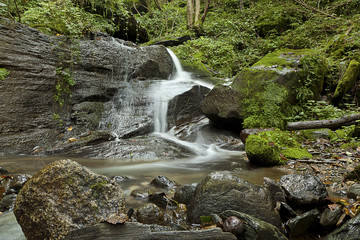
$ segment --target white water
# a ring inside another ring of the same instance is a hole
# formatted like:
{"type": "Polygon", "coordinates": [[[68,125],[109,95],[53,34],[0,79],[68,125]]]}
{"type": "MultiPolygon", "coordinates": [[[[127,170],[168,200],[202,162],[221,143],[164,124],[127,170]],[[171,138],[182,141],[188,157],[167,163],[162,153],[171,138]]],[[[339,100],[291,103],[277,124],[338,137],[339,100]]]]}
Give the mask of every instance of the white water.
{"type": "Polygon", "coordinates": [[[174,136],[174,128],[167,131],[167,120],[168,102],[173,98],[197,85],[201,85],[210,88],[214,86],[192,78],[191,73],[184,71],[179,60],[173,52],[168,49],[169,54],[172,58],[176,70],[175,75],[172,80],[163,81],[159,81],[157,85],[152,89],[151,94],[153,95],[154,103],[154,133],[166,140],[177,144],[189,150],[197,156],[189,160],[186,162],[198,163],[215,160],[219,160],[225,157],[242,155],[244,152],[226,150],[222,149],[215,144],[208,141],[205,136],[198,132],[197,140],[194,142],[183,141],[174,136]]]}

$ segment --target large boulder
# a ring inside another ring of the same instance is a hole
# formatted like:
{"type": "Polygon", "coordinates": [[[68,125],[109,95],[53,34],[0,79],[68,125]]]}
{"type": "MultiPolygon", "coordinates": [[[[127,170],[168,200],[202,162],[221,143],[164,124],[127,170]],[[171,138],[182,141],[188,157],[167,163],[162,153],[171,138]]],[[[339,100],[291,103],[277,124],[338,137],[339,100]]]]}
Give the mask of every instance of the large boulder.
{"type": "Polygon", "coordinates": [[[80,40],[72,41],[63,36],[47,36],[36,30],[17,23],[0,18],[0,68],[9,72],[0,83],[0,142],[2,154],[19,153],[31,153],[33,148],[37,146],[45,147],[52,146],[58,141],[61,133],[70,138],[86,132],[96,130],[100,120],[111,106],[111,101],[114,97],[124,86],[126,81],[132,81],[152,79],[168,79],[173,71],[173,65],[171,57],[164,46],[149,46],[139,47],[128,42],[103,35],[96,36],[94,40],[80,40]],[[66,128],[72,126],[72,131],[67,133],[66,128]]]}
{"type": "Polygon", "coordinates": [[[255,185],[237,177],[227,174],[215,173],[211,173],[200,182],[196,189],[193,197],[188,207],[188,218],[191,222],[200,223],[200,216],[208,216],[212,214],[217,214],[227,210],[233,210],[245,213],[272,224],[277,227],[281,226],[279,214],[274,210],[270,196],[269,191],[261,186],[255,185]]]}
{"type": "Polygon", "coordinates": [[[288,202],[294,206],[316,205],[323,202],[327,198],[328,194],[326,187],[318,177],[313,175],[306,175],[288,174],[290,175],[285,175],[281,177],[279,182],[285,192],[288,202]]]}
{"type": "Polygon", "coordinates": [[[321,92],[326,68],[321,59],[308,49],[294,50],[284,49],[269,54],[249,68],[244,69],[238,74],[230,85],[226,86],[217,86],[207,95],[201,105],[201,109],[208,118],[220,127],[238,131],[242,128],[242,123],[248,127],[268,127],[270,126],[283,127],[284,123],[283,119],[291,114],[290,107],[302,101],[303,102],[309,99],[317,99],[321,92]]]}
{"type": "Polygon", "coordinates": [[[26,183],[20,192],[16,200],[14,211],[15,216],[23,231],[27,239],[64,239],[64,236],[70,231],[101,222],[112,214],[116,214],[123,213],[125,206],[125,197],[123,191],[116,182],[105,177],[94,173],[76,162],[69,160],[60,160],[46,166],[30,179],[26,183]]]}

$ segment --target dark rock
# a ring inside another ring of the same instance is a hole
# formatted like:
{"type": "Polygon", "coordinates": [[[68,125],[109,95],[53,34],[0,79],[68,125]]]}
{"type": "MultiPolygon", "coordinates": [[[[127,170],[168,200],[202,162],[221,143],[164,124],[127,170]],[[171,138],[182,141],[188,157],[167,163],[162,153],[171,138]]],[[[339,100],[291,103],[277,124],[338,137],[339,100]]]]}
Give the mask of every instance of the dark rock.
{"type": "Polygon", "coordinates": [[[286,202],[286,198],[284,190],[282,188],[279,183],[270,178],[264,177],[264,187],[268,189],[270,194],[270,196],[273,202],[273,207],[275,207],[277,201],[278,202],[286,202]]]}
{"type": "Polygon", "coordinates": [[[113,180],[118,183],[121,183],[129,180],[130,178],[126,176],[115,176],[110,179],[113,180]]]}
{"type": "Polygon", "coordinates": [[[199,86],[194,86],[189,90],[175,97],[169,101],[168,106],[167,120],[169,127],[176,126],[180,125],[193,119],[204,115],[202,113],[200,110],[200,105],[205,96],[210,90],[209,88],[203,86],[197,85],[199,86]]]}
{"type": "Polygon", "coordinates": [[[284,202],[280,202],[280,207],[279,211],[281,218],[285,221],[286,221],[297,216],[296,212],[287,204],[284,202]]]}
{"type": "Polygon", "coordinates": [[[329,230],[335,227],[338,221],[342,214],[342,210],[341,210],[340,206],[336,206],[334,209],[328,208],[325,209],[321,215],[320,220],[320,224],[325,230],[329,230]]]}
{"type": "Polygon", "coordinates": [[[0,174],[8,174],[8,171],[4,168],[0,166],[0,174]]]}
{"type": "Polygon", "coordinates": [[[165,208],[167,208],[171,206],[175,206],[177,204],[169,198],[164,192],[158,193],[153,193],[155,192],[151,193],[150,193],[148,197],[149,201],[155,204],[160,207],[165,208]]]}
{"type": "Polygon", "coordinates": [[[172,188],[178,185],[175,181],[171,180],[164,176],[160,175],[153,179],[150,183],[151,185],[162,188],[172,188]]]}
{"type": "Polygon", "coordinates": [[[25,174],[16,174],[18,175],[14,175],[12,178],[8,179],[10,180],[9,185],[9,190],[13,191],[17,193],[21,190],[24,185],[31,177],[31,175],[25,174]]]}
{"type": "Polygon", "coordinates": [[[200,106],[202,111],[218,128],[231,130],[235,131],[240,132],[242,128],[243,117],[240,108],[237,104],[233,104],[240,101],[238,94],[232,88],[228,86],[218,85],[213,88],[206,96],[202,102],[200,106]]]}
{"type": "Polygon", "coordinates": [[[226,210],[236,210],[253,216],[279,227],[281,226],[279,214],[273,209],[272,203],[269,192],[267,189],[260,186],[251,184],[244,180],[229,174],[211,173],[205,179],[200,182],[195,191],[195,193],[188,207],[188,218],[190,222],[200,223],[200,216],[208,216],[214,213],[220,213],[226,210]]]}
{"type": "Polygon", "coordinates": [[[164,215],[161,210],[158,206],[152,203],[149,203],[142,206],[137,210],[136,215],[137,221],[147,224],[163,224],[164,222],[164,215]]]}
{"type": "Polygon", "coordinates": [[[351,186],[350,185],[348,192],[347,191],[347,196],[350,198],[357,199],[358,196],[360,196],[360,184],[355,184],[351,186]]]}
{"type": "Polygon", "coordinates": [[[171,228],[157,225],[152,225],[144,224],[133,222],[128,222],[123,225],[113,225],[105,223],[101,223],[90,227],[85,227],[81,229],[75,230],[69,234],[66,238],[68,240],[98,239],[114,240],[118,240],[121,235],[121,239],[154,240],[192,240],[196,239],[209,240],[236,240],[236,238],[232,233],[224,232],[219,228],[200,230],[181,231],[175,230],[171,228]]]}
{"type": "Polygon", "coordinates": [[[186,36],[178,37],[175,39],[160,41],[156,42],[155,44],[159,45],[163,45],[167,47],[173,46],[177,46],[182,44],[191,39],[191,37],[187,35],[186,36]]]}
{"type": "Polygon", "coordinates": [[[242,226],[243,230],[237,234],[238,239],[251,240],[260,240],[264,239],[269,240],[286,240],[287,238],[283,235],[279,229],[272,225],[259,219],[244,213],[232,210],[228,210],[220,214],[221,218],[226,221],[230,217],[236,217],[243,222],[242,226]]]}
{"type": "Polygon", "coordinates": [[[76,162],[69,160],[60,160],[47,165],[42,169],[29,180],[26,183],[18,195],[15,206],[14,213],[27,239],[62,239],[69,231],[98,223],[113,214],[122,213],[125,208],[125,198],[121,189],[118,184],[104,176],[96,174],[76,162]]]}
{"type": "Polygon", "coordinates": [[[315,226],[318,221],[319,212],[316,208],[312,210],[307,212],[303,214],[291,219],[286,222],[286,226],[288,227],[290,236],[291,238],[300,236],[305,234],[309,232],[310,228],[315,226]]]}
{"type": "Polygon", "coordinates": [[[338,228],[332,232],[323,239],[327,240],[345,240],[343,239],[352,240],[358,240],[360,235],[360,214],[357,214],[356,216],[347,222],[339,228],[338,228]]]}
{"type": "Polygon", "coordinates": [[[301,175],[292,174],[288,175],[285,175],[281,177],[279,182],[285,192],[290,205],[295,205],[299,206],[304,205],[315,205],[325,200],[328,194],[325,186],[317,176],[309,175],[301,175]]]}
{"type": "Polygon", "coordinates": [[[2,54],[0,65],[7,69],[10,73],[5,80],[0,82],[0,107],[2,111],[0,118],[0,138],[1,152],[5,154],[16,153],[26,153],[31,154],[35,145],[45,148],[54,146],[60,134],[65,132],[66,126],[72,126],[71,137],[77,136],[85,132],[97,130],[100,120],[103,116],[106,109],[124,81],[152,79],[168,79],[173,70],[173,64],[169,54],[164,46],[150,46],[144,47],[130,46],[125,41],[105,36],[92,40],[81,40],[73,42],[62,36],[47,36],[34,29],[15,23],[10,22],[2,18],[0,22],[0,50],[2,54]],[[54,101],[55,87],[58,81],[66,71],[75,83],[71,88],[71,97],[63,95],[66,107],[60,108],[58,103],[54,101]],[[13,89],[17,89],[17,94],[13,94],[13,89]],[[63,70],[61,72],[58,70],[60,66],[63,70]]]}
{"type": "Polygon", "coordinates": [[[15,202],[17,195],[18,194],[10,194],[3,197],[0,202],[0,212],[9,211],[13,211],[15,202]]]}
{"type": "Polygon", "coordinates": [[[226,232],[230,232],[234,234],[235,236],[240,237],[242,234],[244,229],[243,224],[245,223],[238,218],[234,216],[231,216],[225,220],[223,224],[223,230],[226,232]]]}
{"type": "Polygon", "coordinates": [[[271,131],[276,129],[273,128],[250,128],[246,129],[243,129],[240,133],[240,138],[241,140],[245,145],[247,137],[251,135],[256,134],[263,131],[271,131]]]}
{"type": "Polygon", "coordinates": [[[177,188],[175,192],[174,199],[176,201],[179,203],[189,204],[194,195],[195,191],[196,188],[198,184],[196,183],[192,183],[194,184],[187,184],[177,188]]]}

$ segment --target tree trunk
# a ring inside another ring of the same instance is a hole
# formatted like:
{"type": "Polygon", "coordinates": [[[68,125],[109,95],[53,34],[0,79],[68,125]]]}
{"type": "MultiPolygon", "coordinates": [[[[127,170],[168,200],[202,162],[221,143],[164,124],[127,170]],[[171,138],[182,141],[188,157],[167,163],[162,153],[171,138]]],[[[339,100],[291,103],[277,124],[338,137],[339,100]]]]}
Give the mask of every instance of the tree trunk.
{"type": "Polygon", "coordinates": [[[200,15],[201,1],[199,0],[195,0],[195,19],[194,24],[195,26],[199,26],[200,25],[199,21],[200,15]]]}
{"type": "Polygon", "coordinates": [[[287,130],[296,130],[313,129],[328,128],[334,130],[335,130],[344,126],[355,124],[356,120],[360,120],[360,114],[354,114],[352,115],[346,115],[338,119],[326,120],[305,121],[299,122],[291,122],[287,124],[287,130]]]}
{"type": "Polygon", "coordinates": [[[192,28],[193,27],[194,11],[194,0],[187,0],[187,26],[188,28],[192,28]]]}
{"type": "Polygon", "coordinates": [[[201,18],[202,24],[205,20],[206,16],[208,12],[209,6],[210,1],[208,0],[204,0],[204,5],[205,3],[204,10],[203,14],[201,18]]]}

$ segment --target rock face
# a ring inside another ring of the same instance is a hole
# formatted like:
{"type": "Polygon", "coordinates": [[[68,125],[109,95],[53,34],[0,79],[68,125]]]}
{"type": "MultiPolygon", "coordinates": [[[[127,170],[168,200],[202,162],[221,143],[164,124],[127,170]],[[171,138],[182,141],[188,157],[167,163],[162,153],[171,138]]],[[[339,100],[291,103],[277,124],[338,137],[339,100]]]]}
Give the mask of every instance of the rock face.
{"type": "Polygon", "coordinates": [[[315,205],[325,200],[328,194],[325,186],[317,176],[309,175],[301,175],[292,174],[288,175],[285,175],[281,177],[279,182],[285,192],[287,199],[290,204],[298,206],[305,205],[315,205]]]}
{"type": "Polygon", "coordinates": [[[191,222],[200,223],[200,216],[208,216],[214,213],[220,213],[226,210],[233,210],[245,213],[255,217],[279,227],[281,227],[280,218],[277,212],[273,209],[272,202],[270,198],[268,190],[259,186],[251,184],[248,182],[232,175],[226,175],[218,173],[213,173],[208,175],[205,179],[200,182],[196,189],[193,197],[188,207],[188,218],[191,222]]]}
{"type": "Polygon", "coordinates": [[[30,179],[24,186],[17,198],[15,205],[14,213],[27,239],[63,239],[66,234],[70,231],[98,223],[113,214],[122,213],[125,208],[125,198],[122,190],[116,182],[105,177],[94,173],[75,162],[70,160],[60,160],[46,166],[30,179]]]}
{"type": "Polygon", "coordinates": [[[60,134],[64,132],[67,127],[73,126],[72,135],[77,135],[87,131],[93,131],[98,127],[100,119],[104,116],[104,111],[110,107],[112,98],[124,85],[124,81],[135,81],[151,79],[168,79],[173,70],[173,63],[165,47],[161,46],[137,47],[124,41],[101,35],[94,40],[77,40],[72,42],[64,37],[49,37],[33,29],[0,18],[0,49],[2,56],[0,60],[0,68],[4,68],[11,73],[4,80],[0,81],[0,137],[1,153],[5,154],[16,153],[30,153],[35,146],[47,147],[53,145],[60,134]]]}
{"type": "Polygon", "coordinates": [[[247,127],[283,126],[282,119],[290,114],[288,110],[290,106],[295,104],[299,101],[297,91],[306,91],[309,93],[308,98],[318,99],[322,88],[325,71],[321,61],[312,54],[311,50],[304,49],[302,50],[280,50],[269,54],[249,68],[245,69],[238,74],[230,85],[226,86],[216,86],[205,98],[201,105],[201,109],[206,116],[218,126],[225,127],[230,130],[241,131],[244,119],[247,127]],[[315,75],[311,83],[307,83],[307,76],[312,73],[307,72],[305,65],[311,68],[317,69],[315,75]],[[274,116],[271,120],[267,115],[274,116]]]}
{"type": "Polygon", "coordinates": [[[339,228],[335,230],[324,238],[326,240],[338,240],[347,239],[354,240],[359,239],[360,233],[360,216],[358,213],[355,217],[347,222],[339,228]]]}

